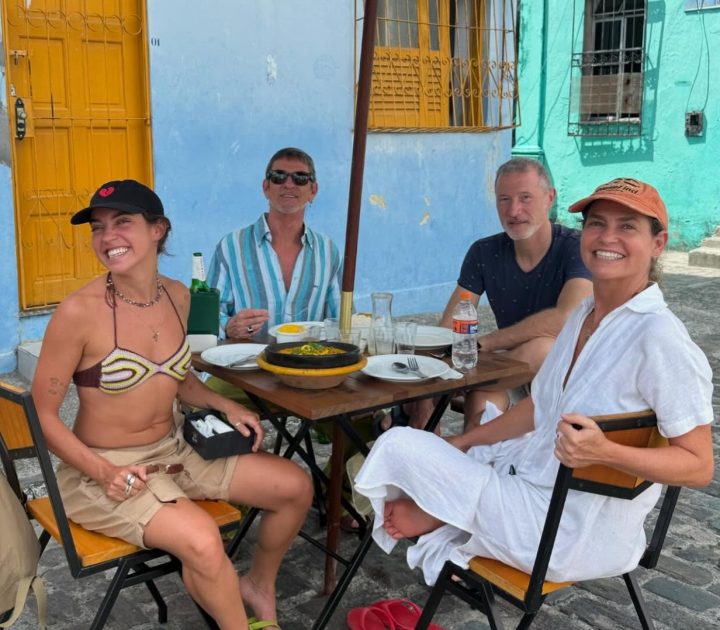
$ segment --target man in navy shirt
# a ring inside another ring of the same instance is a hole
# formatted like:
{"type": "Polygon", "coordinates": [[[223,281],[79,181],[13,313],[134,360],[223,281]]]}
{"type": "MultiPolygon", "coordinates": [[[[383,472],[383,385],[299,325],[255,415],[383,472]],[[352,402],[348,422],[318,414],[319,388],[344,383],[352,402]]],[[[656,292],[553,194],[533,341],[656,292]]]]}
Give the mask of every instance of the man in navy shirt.
{"type": "MultiPolygon", "coordinates": [[[[581,259],[579,249],[579,231],[549,222],[549,212],[557,195],[541,162],[525,158],[513,158],[498,169],[495,182],[497,212],[504,232],[476,241],[469,249],[462,264],[458,285],[449,300],[440,322],[441,326],[452,327],[452,312],[463,291],[470,291],[476,307],[481,296],[486,294],[497,323],[498,329],[477,338],[481,351],[505,352],[507,356],[526,362],[534,376],[571,311],[592,292],[590,276],[581,259]]],[[[488,386],[465,394],[465,430],[478,423],[488,400],[504,412],[510,404],[510,392],[488,386]]],[[[427,404],[417,404],[410,414],[412,426],[424,426],[428,414],[427,404]]]]}

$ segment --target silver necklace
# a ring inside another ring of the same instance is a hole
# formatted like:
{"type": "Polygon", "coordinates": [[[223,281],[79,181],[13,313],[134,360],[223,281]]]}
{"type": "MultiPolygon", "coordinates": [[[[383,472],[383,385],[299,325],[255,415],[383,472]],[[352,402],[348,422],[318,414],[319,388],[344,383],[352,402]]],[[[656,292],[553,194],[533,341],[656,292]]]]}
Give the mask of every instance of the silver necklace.
{"type": "Polygon", "coordinates": [[[116,296],[126,303],[139,308],[148,308],[158,303],[161,298],[161,293],[164,289],[164,288],[159,279],[159,277],[156,273],[156,279],[157,293],[149,302],[139,302],[130,298],[129,298],[116,288],[113,281],[110,273],[108,273],[106,284],[107,288],[116,296]]]}

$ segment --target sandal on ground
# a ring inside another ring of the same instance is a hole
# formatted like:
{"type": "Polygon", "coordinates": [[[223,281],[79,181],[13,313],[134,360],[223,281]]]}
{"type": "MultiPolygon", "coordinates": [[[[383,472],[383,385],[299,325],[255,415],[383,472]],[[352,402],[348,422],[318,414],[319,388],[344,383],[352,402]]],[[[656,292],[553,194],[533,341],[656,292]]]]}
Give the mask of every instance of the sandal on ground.
{"type": "MultiPolygon", "coordinates": [[[[422,609],[412,601],[405,599],[389,599],[387,600],[381,600],[370,605],[371,610],[384,612],[392,621],[397,630],[414,630],[419,620],[422,613],[422,609]]],[[[429,624],[429,630],[443,630],[435,624],[429,624]]]]}
{"type": "Polygon", "coordinates": [[[277,621],[263,620],[259,620],[253,616],[248,619],[249,630],[261,630],[265,628],[274,627],[280,628],[277,621]]]}
{"type": "Polygon", "coordinates": [[[347,614],[346,621],[349,630],[398,630],[392,619],[382,610],[369,607],[352,608],[347,614]]]}

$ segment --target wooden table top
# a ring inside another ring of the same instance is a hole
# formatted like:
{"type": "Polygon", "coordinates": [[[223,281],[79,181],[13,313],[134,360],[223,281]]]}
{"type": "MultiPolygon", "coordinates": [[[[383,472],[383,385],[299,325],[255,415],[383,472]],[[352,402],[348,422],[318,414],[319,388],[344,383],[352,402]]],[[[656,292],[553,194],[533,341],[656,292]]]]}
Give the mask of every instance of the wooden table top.
{"type": "Polygon", "coordinates": [[[462,379],[448,380],[437,378],[419,383],[387,382],[368,376],[359,371],[349,375],[342,384],[328,389],[312,390],[294,388],[284,384],[273,374],[260,369],[244,371],[229,369],[206,362],[197,354],[193,355],[192,362],[194,369],[207,372],[292,413],[308,420],[320,420],[344,414],[354,413],[374,408],[393,406],[401,402],[441,395],[491,382],[495,382],[528,373],[528,367],[525,363],[496,354],[480,352],[476,367],[464,374],[462,379]]]}

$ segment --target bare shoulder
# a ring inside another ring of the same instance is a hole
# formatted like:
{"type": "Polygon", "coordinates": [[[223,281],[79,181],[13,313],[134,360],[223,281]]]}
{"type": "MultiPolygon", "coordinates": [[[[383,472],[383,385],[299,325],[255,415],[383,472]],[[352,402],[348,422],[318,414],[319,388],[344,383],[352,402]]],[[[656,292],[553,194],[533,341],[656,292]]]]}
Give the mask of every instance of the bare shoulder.
{"type": "Polygon", "coordinates": [[[98,314],[103,306],[108,307],[105,276],[100,276],[69,295],[59,304],[52,319],[56,326],[70,327],[77,332],[96,322],[98,314]]]}
{"type": "Polygon", "coordinates": [[[167,293],[179,311],[186,316],[189,311],[190,296],[188,287],[181,282],[165,276],[160,276],[160,280],[167,293]]]}

